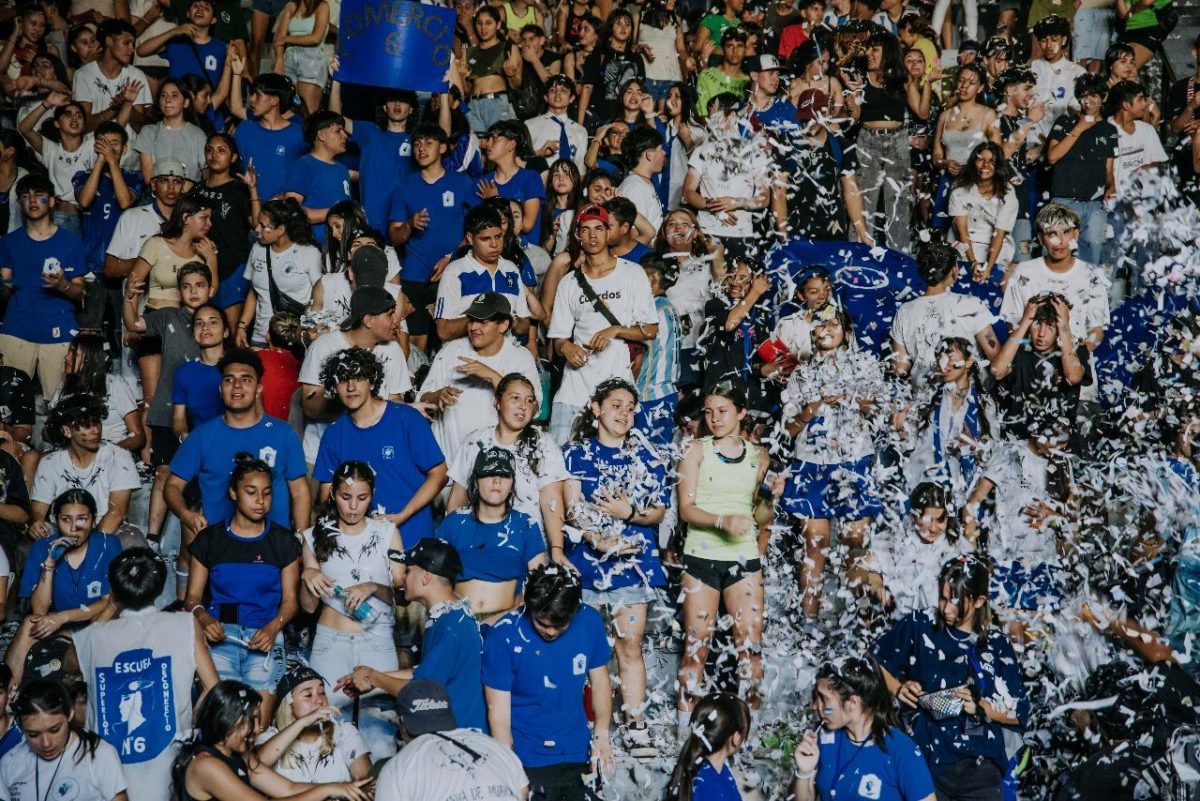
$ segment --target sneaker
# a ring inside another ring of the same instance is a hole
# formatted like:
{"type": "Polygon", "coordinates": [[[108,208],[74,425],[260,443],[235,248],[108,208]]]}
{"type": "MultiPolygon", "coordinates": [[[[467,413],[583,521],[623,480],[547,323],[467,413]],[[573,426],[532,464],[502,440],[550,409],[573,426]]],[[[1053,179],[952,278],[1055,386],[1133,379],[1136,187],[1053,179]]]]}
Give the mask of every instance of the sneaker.
{"type": "Polygon", "coordinates": [[[658,755],[658,749],[653,742],[649,730],[644,721],[637,721],[627,725],[624,732],[624,742],[629,755],[638,758],[652,757],[658,755]]]}

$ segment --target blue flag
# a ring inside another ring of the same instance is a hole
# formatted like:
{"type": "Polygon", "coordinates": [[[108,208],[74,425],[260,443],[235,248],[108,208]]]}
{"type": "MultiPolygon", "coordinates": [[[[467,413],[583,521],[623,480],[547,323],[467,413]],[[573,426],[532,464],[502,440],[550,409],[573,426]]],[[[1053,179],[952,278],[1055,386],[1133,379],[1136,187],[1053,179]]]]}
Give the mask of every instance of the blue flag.
{"type": "Polygon", "coordinates": [[[918,296],[925,290],[925,282],[917,275],[915,259],[901,252],[863,244],[843,241],[824,241],[795,238],[773,249],[767,256],[768,269],[773,274],[781,305],[789,305],[797,288],[796,279],[810,265],[824,266],[834,276],[837,302],[848,312],[854,323],[854,334],[859,345],[880,357],[886,353],[893,320],[900,304],[918,296]]]}
{"type": "Polygon", "coordinates": [[[344,0],[341,11],[338,48],[339,68],[334,78],[342,82],[439,93],[449,90],[444,77],[449,67],[453,49],[456,14],[453,9],[402,0],[344,0]]]}

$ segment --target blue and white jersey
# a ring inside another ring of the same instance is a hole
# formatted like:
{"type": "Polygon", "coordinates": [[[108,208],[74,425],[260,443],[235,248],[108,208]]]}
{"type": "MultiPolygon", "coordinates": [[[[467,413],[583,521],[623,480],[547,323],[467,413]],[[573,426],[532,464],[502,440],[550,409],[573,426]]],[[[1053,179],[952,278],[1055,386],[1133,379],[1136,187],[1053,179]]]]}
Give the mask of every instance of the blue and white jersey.
{"type": "Polygon", "coordinates": [[[484,293],[495,292],[508,296],[515,317],[529,317],[530,313],[518,266],[501,257],[495,270],[490,270],[476,259],[471,252],[447,265],[439,283],[435,313],[437,319],[454,319],[463,317],[474,299],[484,293]]]}
{"type": "Polygon", "coordinates": [[[637,380],[638,396],[642,402],[657,400],[678,391],[677,384],[680,374],[681,321],[678,314],[666,296],[656,296],[654,301],[658,319],[658,332],[656,338],[647,342],[647,348],[637,380]]]}

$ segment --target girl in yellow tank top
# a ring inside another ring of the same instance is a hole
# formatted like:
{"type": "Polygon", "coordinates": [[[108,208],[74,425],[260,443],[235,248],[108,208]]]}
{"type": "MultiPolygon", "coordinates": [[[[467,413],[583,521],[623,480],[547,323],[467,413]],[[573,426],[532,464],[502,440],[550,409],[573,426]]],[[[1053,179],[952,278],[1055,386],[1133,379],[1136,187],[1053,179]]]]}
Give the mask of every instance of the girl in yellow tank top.
{"type": "Polygon", "coordinates": [[[541,19],[540,9],[533,3],[526,0],[506,0],[503,5],[505,26],[511,37],[519,39],[519,35],[522,28],[527,25],[538,25],[544,29],[541,19]],[[514,7],[524,7],[519,14],[514,7]]]}
{"type": "Polygon", "coordinates": [[[764,448],[741,437],[741,426],[746,414],[746,390],[738,383],[726,380],[709,390],[704,402],[704,423],[711,435],[690,443],[678,467],[679,485],[679,516],[688,526],[683,553],[684,571],[682,588],[685,641],[679,672],[679,726],[686,726],[694,701],[706,693],[704,670],[710,639],[722,599],[733,622],[732,633],[739,655],[740,695],[757,707],[757,685],[762,676],[760,650],[764,594],[758,537],[759,526],[773,519],[772,503],[759,503],[759,490],[769,462],[764,448]]]}

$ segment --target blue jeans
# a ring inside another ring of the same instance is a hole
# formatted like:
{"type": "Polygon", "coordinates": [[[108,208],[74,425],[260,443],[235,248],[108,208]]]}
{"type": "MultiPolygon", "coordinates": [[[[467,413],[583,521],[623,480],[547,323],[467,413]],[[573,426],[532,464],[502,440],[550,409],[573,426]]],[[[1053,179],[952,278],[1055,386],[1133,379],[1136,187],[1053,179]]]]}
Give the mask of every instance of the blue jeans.
{"type": "MultiPolygon", "coordinates": [[[[397,649],[393,641],[393,626],[381,623],[361,633],[345,633],[318,623],[313,641],[309,665],[331,685],[358,666],[363,665],[385,672],[398,669],[397,649]]],[[[358,725],[359,731],[371,753],[376,759],[394,755],[396,749],[395,738],[397,724],[392,697],[376,692],[363,697],[360,701],[358,725]]],[[[344,710],[352,706],[352,700],[340,691],[329,695],[330,703],[344,710]]]]}
{"type": "Polygon", "coordinates": [[[1083,201],[1069,198],[1054,198],[1053,202],[1066,206],[1076,212],[1081,220],[1077,255],[1079,259],[1094,265],[1100,265],[1105,232],[1107,224],[1107,214],[1100,200],[1083,201]]]}
{"type": "Polygon", "coordinates": [[[504,95],[497,97],[472,98],[467,101],[468,109],[466,117],[472,131],[478,134],[484,133],[495,123],[499,121],[516,119],[516,113],[508,97],[504,95]]]}
{"type": "Polygon", "coordinates": [[[285,671],[286,665],[283,634],[279,634],[271,648],[265,653],[249,650],[246,645],[258,630],[237,624],[221,623],[227,637],[221,642],[209,645],[214,665],[221,679],[239,680],[260,691],[273,692],[285,671]]]}

